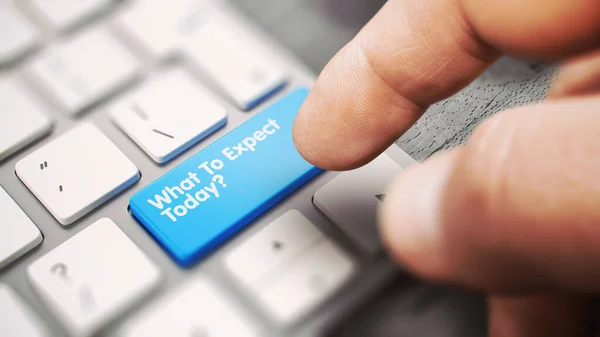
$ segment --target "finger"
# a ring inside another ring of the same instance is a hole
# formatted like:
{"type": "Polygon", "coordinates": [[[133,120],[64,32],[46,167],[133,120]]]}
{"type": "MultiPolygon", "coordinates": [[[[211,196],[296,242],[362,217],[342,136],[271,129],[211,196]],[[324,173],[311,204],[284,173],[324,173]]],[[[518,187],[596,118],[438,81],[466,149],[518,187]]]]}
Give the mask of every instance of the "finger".
{"type": "Polygon", "coordinates": [[[553,294],[551,295],[543,295],[523,297],[493,297],[488,300],[489,313],[488,328],[490,337],[533,337],[537,336],[550,337],[588,337],[592,335],[593,319],[591,301],[585,297],[568,294],[553,294]]]}
{"type": "Polygon", "coordinates": [[[499,56],[499,49],[541,59],[547,54],[552,59],[588,50],[598,41],[600,29],[600,3],[596,0],[511,0],[507,1],[487,0],[393,0],[387,2],[381,10],[348,45],[341,50],[324,69],[298,115],[294,127],[294,140],[299,151],[307,160],[322,168],[337,170],[357,167],[369,161],[390,145],[415,122],[429,105],[451,95],[474,79],[499,56]]]}
{"type": "Polygon", "coordinates": [[[531,59],[546,60],[558,60],[568,56],[583,53],[597,47],[600,43],[600,2],[595,0],[459,0],[464,9],[465,15],[483,40],[503,51],[515,55],[531,59]]]}
{"type": "Polygon", "coordinates": [[[555,101],[501,113],[484,123],[468,141],[465,147],[425,162],[422,166],[407,169],[390,187],[381,214],[381,233],[393,256],[417,273],[437,280],[463,284],[487,290],[504,291],[521,290],[528,287],[556,287],[584,291],[600,291],[600,181],[597,177],[600,170],[600,113],[600,96],[587,98],[555,101]]]}
{"type": "Polygon", "coordinates": [[[450,95],[473,80],[498,57],[499,53],[479,41],[466,22],[455,0],[427,0],[413,1],[395,0],[388,2],[367,26],[329,62],[319,77],[296,118],[293,135],[296,146],[301,154],[309,161],[322,168],[337,170],[361,166],[389,146],[418,119],[429,104],[450,95]]]}
{"type": "Polygon", "coordinates": [[[549,92],[549,97],[559,97],[590,94],[600,92],[600,51],[593,53],[571,60],[563,65],[549,92]]]}

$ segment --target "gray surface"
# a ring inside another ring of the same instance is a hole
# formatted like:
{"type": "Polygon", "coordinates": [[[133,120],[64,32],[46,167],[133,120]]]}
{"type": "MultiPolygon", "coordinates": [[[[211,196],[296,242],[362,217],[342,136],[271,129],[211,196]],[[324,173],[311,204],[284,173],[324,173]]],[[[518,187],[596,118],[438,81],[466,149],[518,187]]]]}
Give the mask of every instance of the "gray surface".
{"type": "Polygon", "coordinates": [[[416,160],[421,160],[440,150],[448,149],[463,143],[476,127],[480,123],[494,113],[516,106],[537,102],[543,99],[551,81],[555,69],[548,67],[531,65],[508,58],[503,58],[463,91],[452,97],[431,107],[415,126],[402,136],[397,144],[413,156],[416,160]]]}
{"type": "MultiPolygon", "coordinates": [[[[515,106],[538,101],[543,98],[553,75],[553,68],[532,65],[505,58],[500,61],[466,89],[448,100],[432,106],[422,119],[396,143],[418,160],[424,159],[437,151],[454,147],[462,143],[485,118],[499,111],[515,106]]],[[[368,305],[364,307],[333,332],[331,336],[386,336],[468,337],[484,336],[486,328],[485,302],[481,295],[460,290],[440,287],[417,282],[400,281],[382,292],[368,305]]],[[[280,42],[291,50],[317,74],[336,51],[352,38],[385,1],[378,0],[234,0],[247,14],[255,19],[280,42]]]]}

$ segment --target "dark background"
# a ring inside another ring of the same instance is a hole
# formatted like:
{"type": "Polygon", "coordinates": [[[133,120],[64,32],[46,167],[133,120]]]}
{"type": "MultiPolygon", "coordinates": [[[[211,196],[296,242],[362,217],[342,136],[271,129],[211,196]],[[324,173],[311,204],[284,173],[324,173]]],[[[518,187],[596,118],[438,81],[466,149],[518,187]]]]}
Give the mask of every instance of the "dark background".
{"type": "MultiPolygon", "coordinates": [[[[381,293],[346,322],[329,334],[333,337],[388,337],[393,336],[444,337],[478,337],[486,335],[486,323],[485,302],[482,295],[466,291],[436,286],[402,277],[381,293]]],[[[541,100],[544,96],[553,74],[553,68],[521,62],[512,59],[504,58],[466,89],[453,97],[430,108],[421,120],[396,143],[418,160],[423,160],[437,151],[454,147],[462,143],[479,123],[491,114],[511,107],[541,100]]],[[[314,71],[317,75],[332,56],[360,30],[386,1],[380,0],[232,0],[247,14],[281,43],[292,51],[314,71]]]]}

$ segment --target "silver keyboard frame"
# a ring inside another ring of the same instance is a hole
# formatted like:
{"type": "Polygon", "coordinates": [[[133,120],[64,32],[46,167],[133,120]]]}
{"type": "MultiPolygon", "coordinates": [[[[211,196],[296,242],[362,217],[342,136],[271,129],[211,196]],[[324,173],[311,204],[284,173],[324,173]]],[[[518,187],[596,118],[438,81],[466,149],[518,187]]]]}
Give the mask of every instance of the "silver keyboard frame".
{"type": "MultiPolygon", "coordinates": [[[[381,288],[398,277],[400,270],[384,253],[369,257],[352,242],[312,204],[312,197],[316,190],[339,173],[335,172],[323,173],[261,216],[218,250],[189,269],[180,268],[144,228],[134,220],[127,210],[129,199],[134,193],[179,164],[286,94],[298,87],[310,87],[315,78],[314,74],[293,55],[260,30],[233,5],[223,0],[214,0],[221,8],[242,20],[256,35],[258,41],[280,58],[289,70],[290,82],[282,91],[249,112],[240,111],[185,57],[176,57],[163,61],[157,61],[145,54],[140,46],[115,29],[112,20],[126,3],[120,3],[113,9],[91,20],[88,26],[107,25],[141,60],[144,71],[135,83],[75,118],[70,118],[38,92],[23,69],[34,55],[28,56],[11,69],[0,69],[0,76],[10,74],[25,82],[32,92],[32,96],[55,122],[51,134],[0,162],[0,184],[42,231],[44,240],[42,244],[0,271],[0,283],[5,283],[15,290],[31,309],[41,317],[51,336],[67,336],[55,318],[33,291],[26,277],[26,268],[34,261],[104,216],[112,219],[123,231],[162,270],[164,278],[158,289],[131,308],[127,313],[101,330],[98,336],[113,336],[124,322],[147,304],[198,272],[219,283],[267,336],[317,336],[322,334],[370,298],[381,288]],[[222,258],[230,249],[248,238],[289,209],[297,209],[354,258],[359,267],[355,277],[316,310],[290,326],[282,327],[273,322],[255,299],[240,286],[225,269],[222,258]],[[69,226],[62,227],[18,178],[14,172],[16,162],[82,121],[92,121],[139,167],[142,177],[136,184],[69,226]],[[111,122],[105,109],[107,104],[128,93],[132,87],[143,82],[144,78],[163,69],[179,64],[213,92],[217,98],[228,110],[228,125],[188,149],[165,165],[158,165],[111,122]]],[[[403,168],[413,165],[416,161],[394,144],[385,152],[403,168]]],[[[44,35],[42,48],[64,37],[53,35],[45,25],[38,25],[44,35]]],[[[35,23],[40,21],[30,11],[22,10],[26,17],[35,23]]],[[[0,0],[1,5],[11,0],[0,0]]],[[[77,34],[78,29],[67,34],[77,34]]]]}

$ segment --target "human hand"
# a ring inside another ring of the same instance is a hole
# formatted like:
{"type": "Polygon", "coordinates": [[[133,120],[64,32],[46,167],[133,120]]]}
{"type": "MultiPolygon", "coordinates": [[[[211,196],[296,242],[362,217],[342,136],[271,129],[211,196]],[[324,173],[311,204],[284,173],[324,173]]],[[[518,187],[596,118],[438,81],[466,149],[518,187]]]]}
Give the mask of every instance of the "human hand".
{"type": "Polygon", "coordinates": [[[440,282],[458,284],[489,292],[490,332],[491,337],[552,336],[590,336],[592,305],[588,295],[600,292],[600,96],[600,0],[390,0],[376,16],[325,68],[298,115],[294,128],[294,137],[298,150],[307,160],[325,169],[340,170],[355,168],[368,162],[388,147],[419,118],[429,105],[451,95],[474,79],[503,53],[543,61],[562,62],[563,66],[546,102],[499,113],[482,124],[464,146],[435,156],[422,164],[405,170],[390,187],[380,214],[380,231],[391,255],[414,273],[440,282]]]}

